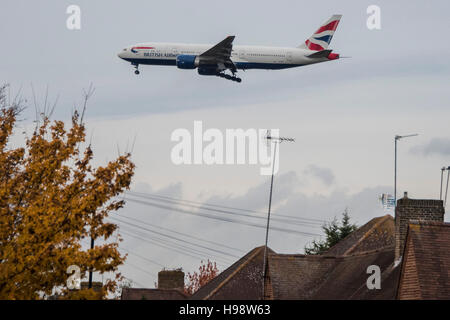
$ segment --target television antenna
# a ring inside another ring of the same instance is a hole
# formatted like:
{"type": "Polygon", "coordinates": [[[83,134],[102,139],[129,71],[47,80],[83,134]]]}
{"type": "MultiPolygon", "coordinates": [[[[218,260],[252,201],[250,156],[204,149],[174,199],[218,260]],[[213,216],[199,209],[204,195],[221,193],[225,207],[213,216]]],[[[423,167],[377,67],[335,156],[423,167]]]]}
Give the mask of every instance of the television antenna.
{"type": "Polygon", "coordinates": [[[267,141],[269,147],[271,143],[275,143],[274,148],[274,152],[272,164],[272,171],[270,189],[269,200],[266,232],[263,263],[263,282],[262,280],[263,288],[263,294],[262,298],[265,299],[265,285],[266,273],[267,253],[268,237],[269,233],[270,217],[271,212],[272,194],[273,189],[274,171],[276,158],[277,148],[278,144],[285,142],[295,142],[295,138],[283,137],[276,137],[271,135],[271,130],[267,130],[265,138],[267,141]]]}

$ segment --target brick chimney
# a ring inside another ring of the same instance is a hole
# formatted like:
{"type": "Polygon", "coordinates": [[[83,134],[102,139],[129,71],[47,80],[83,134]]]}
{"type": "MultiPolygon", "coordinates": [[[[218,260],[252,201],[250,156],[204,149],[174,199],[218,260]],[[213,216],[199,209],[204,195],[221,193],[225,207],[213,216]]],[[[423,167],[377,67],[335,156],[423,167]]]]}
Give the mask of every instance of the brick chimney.
{"type": "Polygon", "coordinates": [[[403,198],[398,200],[395,212],[395,261],[399,261],[403,254],[404,245],[406,238],[408,226],[411,220],[420,221],[430,221],[443,222],[445,212],[442,200],[435,200],[409,199],[406,191],[403,198]]]}
{"type": "Polygon", "coordinates": [[[183,290],[184,288],[184,279],[185,275],[183,271],[181,269],[177,269],[175,270],[163,270],[158,273],[158,289],[176,289],[183,290]]]}

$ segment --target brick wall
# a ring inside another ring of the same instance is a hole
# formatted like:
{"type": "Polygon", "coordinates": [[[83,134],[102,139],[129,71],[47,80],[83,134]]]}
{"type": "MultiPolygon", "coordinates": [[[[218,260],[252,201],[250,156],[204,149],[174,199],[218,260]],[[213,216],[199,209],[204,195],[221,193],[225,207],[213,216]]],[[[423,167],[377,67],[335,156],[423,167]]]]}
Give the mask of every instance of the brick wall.
{"type": "Polygon", "coordinates": [[[158,273],[158,289],[178,289],[183,290],[184,288],[184,279],[185,275],[183,271],[179,270],[163,270],[158,273]]]}
{"type": "Polygon", "coordinates": [[[396,244],[395,251],[395,259],[398,260],[403,254],[405,240],[406,238],[408,225],[411,220],[420,221],[435,221],[444,222],[444,209],[442,200],[433,200],[411,199],[407,197],[407,192],[403,198],[398,200],[395,212],[395,240],[396,244]]]}

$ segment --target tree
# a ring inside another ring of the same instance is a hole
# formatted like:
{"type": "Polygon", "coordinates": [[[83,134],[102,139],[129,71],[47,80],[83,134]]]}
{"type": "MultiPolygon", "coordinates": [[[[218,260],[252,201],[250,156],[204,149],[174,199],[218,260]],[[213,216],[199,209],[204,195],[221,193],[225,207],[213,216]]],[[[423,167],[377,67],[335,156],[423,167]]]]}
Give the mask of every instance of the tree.
{"type": "Polygon", "coordinates": [[[185,286],[184,290],[186,294],[192,295],[203,286],[216,277],[219,272],[215,262],[211,262],[208,258],[206,265],[202,260],[198,272],[192,273],[194,274],[188,273],[187,278],[188,278],[188,282],[185,286]]]}
{"type": "MultiPolygon", "coordinates": [[[[22,109],[21,102],[6,103],[6,86],[1,86],[0,91],[0,299],[36,299],[51,295],[56,290],[67,297],[78,298],[100,298],[114,292],[121,275],[116,270],[126,257],[119,254],[117,242],[107,242],[118,226],[105,221],[109,213],[123,207],[124,201],[114,198],[129,187],[134,170],[129,153],[119,156],[105,166],[94,167],[91,163],[93,158],[93,152],[90,145],[82,149],[85,138],[85,125],[76,110],[72,116],[70,129],[66,127],[63,121],[54,121],[52,124],[46,115],[42,115],[31,137],[25,137],[25,146],[13,148],[9,143],[15,129],[18,116],[22,109]],[[104,284],[100,294],[89,289],[69,293],[65,283],[70,275],[65,272],[70,265],[79,266],[82,279],[90,269],[101,274],[112,272],[115,276],[104,284]],[[81,240],[91,238],[103,240],[92,249],[83,250],[81,240]]],[[[88,96],[85,95],[85,107],[88,96]]]]}
{"type": "Polygon", "coordinates": [[[133,287],[133,283],[132,280],[122,277],[125,278],[121,280],[118,284],[118,288],[115,293],[114,299],[119,300],[121,299],[123,290],[124,289],[132,288],[133,287]]]}
{"type": "Polygon", "coordinates": [[[325,233],[326,239],[322,241],[318,241],[314,240],[310,246],[304,246],[305,254],[312,255],[317,255],[322,254],[330,248],[336,244],[358,228],[357,225],[350,223],[350,217],[346,208],[342,215],[342,219],[340,225],[335,218],[331,222],[323,224],[322,228],[325,233]]]}

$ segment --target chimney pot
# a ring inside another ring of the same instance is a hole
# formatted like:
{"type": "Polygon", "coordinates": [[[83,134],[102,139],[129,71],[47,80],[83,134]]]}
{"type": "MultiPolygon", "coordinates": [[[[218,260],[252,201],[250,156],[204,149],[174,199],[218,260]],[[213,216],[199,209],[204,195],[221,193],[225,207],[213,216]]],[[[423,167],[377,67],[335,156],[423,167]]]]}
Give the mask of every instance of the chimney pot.
{"type": "Polygon", "coordinates": [[[408,193],[406,190],[404,193],[404,198],[408,198],[408,193]]]}

